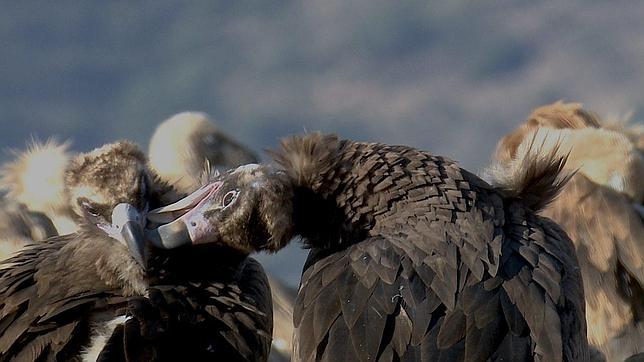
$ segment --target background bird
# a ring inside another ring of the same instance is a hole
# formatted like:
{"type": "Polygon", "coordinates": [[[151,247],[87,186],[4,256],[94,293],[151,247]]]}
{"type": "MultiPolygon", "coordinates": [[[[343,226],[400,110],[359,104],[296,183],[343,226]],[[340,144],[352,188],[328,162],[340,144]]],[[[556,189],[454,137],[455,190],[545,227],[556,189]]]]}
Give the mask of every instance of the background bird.
{"type": "Polygon", "coordinates": [[[630,128],[623,124],[607,124],[591,113],[583,110],[580,104],[559,102],[535,109],[525,123],[499,141],[496,158],[502,163],[508,164],[530,144],[542,145],[544,152],[556,152],[561,155],[569,155],[565,168],[576,173],[562,191],[561,195],[543,210],[542,214],[559,223],[575,243],[584,283],[589,342],[610,361],[619,361],[644,350],[644,248],[644,224],[642,216],[642,203],[644,199],[644,148],[638,143],[644,136],[641,128],[630,128]]]}
{"type": "Polygon", "coordinates": [[[207,114],[200,112],[181,112],[161,122],[154,132],[151,138],[148,152],[151,166],[161,177],[169,182],[179,191],[189,193],[195,190],[198,185],[206,162],[214,169],[225,170],[244,164],[259,162],[255,153],[226,134],[213,122],[207,114]]]}
{"type": "Polygon", "coordinates": [[[0,260],[4,259],[28,242],[45,239],[56,235],[60,232],[68,233],[76,229],[76,225],[71,217],[72,213],[68,206],[64,191],[64,170],[71,156],[68,143],[58,143],[53,138],[43,143],[33,140],[29,144],[26,151],[21,152],[16,150],[11,151],[14,159],[2,165],[0,169],[0,190],[5,192],[2,198],[3,203],[0,209],[0,260]]]}
{"type": "Polygon", "coordinates": [[[281,249],[297,234],[311,250],[303,274],[294,313],[295,335],[293,359],[306,361],[371,360],[584,360],[588,359],[582,285],[572,243],[555,223],[534,214],[556,195],[566,178],[559,173],[566,158],[549,152],[546,158],[530,152],[525,155],[528,167],[508,170],[508,176],[493,187],[446,159],[407,147],[355,142],[317,134],[283,140],[281,149],[273,154],[278,166],[247,165],[231,171],[210,183],[216,189],[186,213],[186,201],[167,206],[157,216],[180,217],[158,229],[155,244],[170,248],[187,243],[225,245],[243,252],[281,249]]]}
{"type": "Polygon", "coordinates": [[[31,211],[23,205],[12,203],[8,200],[4,200],[3,204],[0,208],[0,261],[8,257],[18,250],[26,244],[35,240],[43,240],[49,237],[57,235],[56,229],[49,218],[45,215],[41,213],[31,211]]]}

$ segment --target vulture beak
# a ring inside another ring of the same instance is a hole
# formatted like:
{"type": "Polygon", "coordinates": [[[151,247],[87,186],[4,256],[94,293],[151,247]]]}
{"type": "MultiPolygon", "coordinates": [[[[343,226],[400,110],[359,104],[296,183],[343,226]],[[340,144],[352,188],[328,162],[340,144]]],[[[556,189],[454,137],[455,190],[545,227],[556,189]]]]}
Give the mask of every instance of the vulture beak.
{"type": "Polygon", "coordinates": [[[212,231],[212,227],[204,216],[204,212],[212,209],[212,202],[217,192],[221,187],[224,182],[216,181],[208,184],[182,199],[170,205],[150,211],[147,215],[148,221],[157,224],[164,224],[155,229],[150,229],[146,230],[146,238],[154,245],[159,248],[166,249],[172,249],[183,245],[205,243],[208,236],[212,231]]]}
{"type": "Polygon", "coordinates": [[[644,205],[642,204],[635,203],[634,206],[635,210],[638,212],[640,217],[644,220],[644,205]]]}
{"type": "Polygon", "coordinates": [[[146,265],[144,258],[145,242],[143,227],[145,220],[145,215],[130,204],[126,203],[120,203],[113,208],[112,215],[112,224],[99,224],[98,226],[111,237],[117,240],[127,247],[133,257],[141,266],[145,271],[146,265]]]}

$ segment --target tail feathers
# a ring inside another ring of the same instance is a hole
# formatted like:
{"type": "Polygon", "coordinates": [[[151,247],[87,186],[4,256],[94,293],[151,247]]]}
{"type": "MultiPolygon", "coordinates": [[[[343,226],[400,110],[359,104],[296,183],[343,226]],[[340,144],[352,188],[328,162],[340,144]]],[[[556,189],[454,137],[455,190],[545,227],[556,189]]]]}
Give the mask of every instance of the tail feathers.
{"type": "Polygon", "coordinates": [[[43,143],[33,139],[28,146],[26,151],[20,151],[14,150],[10,151],[15,158],[0,167],[0,190],[6,191],[6,197],[16,202],[27,205],[30,209],[46,213],[64,207],[65,203],[64,194],[64,171],[71,157],[69,150],[70,142],[59,143],[54,139],[50,139],[43,143]]]}
{"type": "Polygon", "coordinates": [[[541,129],[532,134],[531,138],[526,139],[518,148],[515,157],[508,161],[502,161],[488,169],[487,173],[492,179],[492,184],[509,197],[519,199],[529,208],[534,211],[541,210],[554,200],[568,181],[573,176],[575,172],[565,172],[564,168],[570,152],[561,149],[561,140],[555,140],[555,144],[549,144],[548,129],[541,129]]]}

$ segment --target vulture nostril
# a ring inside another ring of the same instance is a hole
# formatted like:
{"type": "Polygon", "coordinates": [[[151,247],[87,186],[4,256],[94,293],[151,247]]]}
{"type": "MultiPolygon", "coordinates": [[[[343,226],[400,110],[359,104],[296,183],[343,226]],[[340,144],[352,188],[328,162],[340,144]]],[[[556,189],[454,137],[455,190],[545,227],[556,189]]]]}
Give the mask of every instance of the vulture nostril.
{"type": "Polygon", "coordinates": [[[191,226],[195,227],[196,226],[196,222],[194,221],[192,221],[191,224],[191,226]]]}

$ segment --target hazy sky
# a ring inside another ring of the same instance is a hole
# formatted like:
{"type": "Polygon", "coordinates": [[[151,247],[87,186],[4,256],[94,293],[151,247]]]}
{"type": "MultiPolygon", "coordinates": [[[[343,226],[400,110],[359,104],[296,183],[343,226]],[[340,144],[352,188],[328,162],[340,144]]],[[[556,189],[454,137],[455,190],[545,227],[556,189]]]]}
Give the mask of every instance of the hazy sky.
{"type": "MultiPolygon", "coordinates": [[[[464,167],[477,171],[487,164],[497,139],[524,119],[533,107],[558,100],[579,101],[604,116],[621,116],[633,111],[635,121],[644,116],[644,3],[620,1],[496,1],[493,6],[473,1],[436,2],[376,0],[340,1],[203,1],[177,3],[168,1],[126,2],[4,2],[0,15],[0,140],[4,147],[21,148],[29,136],[70,138],[76,150],[86,150],[118,138],[129,138],[145,146],[157,122],[183,109],[209,112],[223,128],[257,150],[274,145],[282,135],[307,130],[338,132],[344,137],[412,145],[459,160],[464,167]]],[[[268,267],[295,284],[298,277],[303,254],[292,250],[263,260],[268,267]]]]}

